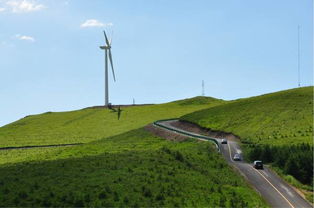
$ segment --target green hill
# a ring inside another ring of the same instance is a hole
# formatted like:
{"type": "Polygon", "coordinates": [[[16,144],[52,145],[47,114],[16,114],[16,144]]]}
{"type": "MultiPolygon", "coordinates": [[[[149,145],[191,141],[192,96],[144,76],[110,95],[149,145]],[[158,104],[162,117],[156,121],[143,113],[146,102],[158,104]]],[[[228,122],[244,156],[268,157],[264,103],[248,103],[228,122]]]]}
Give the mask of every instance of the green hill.
{"type": "Polygon", "coordinates": [[[84,206],[91,207],[174,207],[260,207],[266,206],[261,197],[248,186],[242,177],[233,171],[211,143],[192,140],[181,142],[172,142],[152,135],[143,129],[138,129],[119,135],[79,146],[63,148],[55,148],[47,152],[38,153],[35,157],[30,157],[28,161],[12,164],[4,164],[0,166],[0,207],[80,207],[84,206]]]}
{"type": "Polygon", "coordinates": [[[54,113],[50,112],[38,115],[29,116],[0,128],[0,147],[16,146],[39,145],[77,143],[84,143],[119,134],[144,126],[156,120],[181,116],[187,113],[206,108],[221,104],[225,101],[212,98],[199,97],[189,99],[189,105],[181,103],[186,103],[186,100],[163,104],[155,105],[138,106],[122,107],[121,119],[117,120],[117,114],[106,108],[89,108],[75,111],[54,113]]]}
{"type": "Polygon", "coordinates": [[[258,159],[277,167],[279,172],[287,175],[286,178],[295,185],[312,191],[313,179],[313,87],[311,86],[272,93],[254,97],[236,100],[217,106],[188,114],[181,117],[181,120],[192,122],[209,129],[230,132],[240,137],[245,151],[245,156],[247,160],[256,160],[258,159]],[[300,185],[289,176],[292,175],[304,184],[310,185],[309,187],[300,185]]]}
{"type": "Polygon", "coordinates": [[[227,102],[223,100],[210,97],[200,96],[196,96],[198,97],[190,98],[189,98],[172,102],[178,104],[182,106],[187,105],[204,105],[214,103],[219,103],[221,104],[227,102]]]}
{"type": "Polygon", "coordinates": [[[170,207],[198,207],[202,206],[217,207],[262,207],[267,206],[258,194],[235,172],[228,165],[212,144],[191,139],[181,142],[172,142],[155,136],[141,128],[156,120],[182,116],[184,118],[207,127],[211,126],[215,129],[235,132],[246,140],[248,151],[257,148],[256,144],[281,146],[281,141],[298,144],[305,142],[311,144],[311,118],[307,114],[311,112],[313,88],[302,88],[229,102],[209,97],[198,97],[157,105],[123,107],[121,118],[117,120],[117,113],[104,108],[91,108],[68,112],[48,113],[30,116],[0,128],[0,147],[76,143],[85,143],[78,146],[8,150],[0,150],[0,207],[7,207],[40,207],[55,207],[66,206],[75,207],[86,206],[155,207],[159,206],[170,207]],[[283,122],[285,125],[275,125],[271,122],[283,122]],[[261,135],[276,136],[276,139],[271,137],[265,138],[261,135]],[[293,112],[294,119],[289,115],[293,112]],[[258,128],[259,122],[263,128],[258,128]]]}
{"type": "Polygon", "coordinates": [[[255,97],[236,100],[225,104],[191,113],[180,118],[214,130],[219,130],[233,133],[241,137],[242,142],[253,143],[279,145],[286,144],[313,143],[313,87],[306,87],[273,93],[255,97]]]}
{"type": "Polygon", "coordinates": [[[140,127],[158,119],[180,116],[187,113],[217,105],[224,101],[212,99],[208,102],[203,103],[199,98],[189,99],[189,105],[180,105],[181,101],[161,105],[141,106],[123,108],[121,120],[117,120],[117,114],[107,109],[94,108],[77,111],[60,113],[47,113],[25,118],[4,127],[0,128],[1,146],[19,146],[35,144],[49,144],[79,142],[86,143],[78,146],[8,150],[0,150],[0,207],[80,207],[84,206],[93,207],[195,207],[263,207],[267,206],[261,198],[238,174],[233,171],[211,143],[189,139],[183,142],[172,142],[155,136],[140,127]]]}

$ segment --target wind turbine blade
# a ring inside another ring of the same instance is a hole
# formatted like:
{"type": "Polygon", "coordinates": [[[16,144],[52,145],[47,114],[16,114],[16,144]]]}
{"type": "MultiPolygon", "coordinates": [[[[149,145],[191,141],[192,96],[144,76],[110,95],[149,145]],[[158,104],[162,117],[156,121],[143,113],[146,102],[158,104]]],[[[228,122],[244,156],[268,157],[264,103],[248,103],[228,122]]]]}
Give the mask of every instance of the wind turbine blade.
{"type": "Polygon", "coordinates": [[[111,51],[109,48],[109,57],[112,70],[114,81],[116,81],[115,76],[115,72],[114,71],[112,57],[111,51]]]}
{"type": "Polygon", "coordinates": [[[110,46],[110,43],[109,42],[105,31],[103,31],[104,33],[105,39],[107,46],[110,46]]]}
{"type": "Polygon", "coordinates": [[[111,47],[112,42],[113,32],[113,31],[111,33],[110,41],[109,42],[111,47]]]}

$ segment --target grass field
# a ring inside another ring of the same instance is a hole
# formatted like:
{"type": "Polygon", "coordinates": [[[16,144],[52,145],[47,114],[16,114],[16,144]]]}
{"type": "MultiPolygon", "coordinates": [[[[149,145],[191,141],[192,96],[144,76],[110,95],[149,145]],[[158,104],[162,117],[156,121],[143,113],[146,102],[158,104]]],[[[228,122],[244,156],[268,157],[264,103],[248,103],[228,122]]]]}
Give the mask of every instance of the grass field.
{"type": "Polygon", "coordinates": [[[1,147],[12,146],[55,144],[84,142],[85,144],[77,146],[46,148],[6,150],[0,151],[0,207],[27,207],[31,206],[54,207],[66,206],[77,207],[83,206],[132,207],[155,207],[159,206],[172,207],[210,206],[231,207],[263,207],[267,206],[260,196],[249,187],[243,179],[230,168],[211,143],[197,141],[192,139],[182,142],[172,142],[155,136],[140,127],[144,126],[158,119],[180,116],[193,111],[210,107],[224,103],[224,101],[211,98],[198,97],[159,105],[129,107],[123,109],[121,120],[117,121],[117,115],[106,109],[93,108],[61,113],[48,113],[27,117],[4,127],[0,128],[0,135],[1,147]]]}
{"type": "MultiPolygon", "coordinates": [[[[0,166],[0,207],[31,206],[52,206],[56,207],[73,206],[115,206],[150,207],[154,206],[177,207],[221,206],[226,207],[262,207],[266,206],[258,194],[249,187],[240,176],[233,172],[211,143],[198,141],[191,139],[184,142],[172,142],[154,136],[143,129],[139,129],[79,146],[56,148],[52,150],[42,148],[42,152],[37,152],[33,159],[26,162],[14,163],[5,163],[0,166]]],[[[13,155],[23,150],[13,150],[13,155]]]]}
{"type": "Polygon", "coordinates": [[[155,105],[138,106],[122,108],[122,112],[120,120],[117,119],[117,114],[105,108],[92,108],[74,111],[54,113],[50,112],[38,115],[32,115],[0,128],[0,147],[35,145],[60,144],[73,143],[84,143],[119,134],[134,129],[142,127],[158,119],[162,119],[181,116],[187,113],[217,105],[224,103],[224,101],[207,97],[198,97],[164,104],[155,105]]]}
{"type": "Polygon", "coordinates": [[[210,129],[231,132],[241,137],[241,142],[246,143],[279,145],[288,144],[297,144],[304,143],[313,144],[313,87],[305,87],[301,88],[278,92],[255,97],[242,99],[230,102],[225,104],[191,113],[180,118],[210,129]]]}
{"type": "Polygon", "coordinates": [[[57,207],[72,206],[108,206],[155,207],[159,206],[172,207],[262,207],[267,206],[260,196],[248,186],[241,176],[234,172],[210,143],[197,141],[192,139],[182,142],[171,142],[155,136],[141,128],[155,120],[179,117],[189,120],[204,126],[236,133],[248,144],[273,144],[279,147],[282,142],[298,144],[305,142],[311,145],[312,129],[312,108],[312,88],[301,88],[257,97],[232,101],[225,101],[212,98],[199,97],[158,105],[136,106],[123,108],[121,119],[117,120],[117,114],[103,108],[92,108],[69,112],[51,113],[30,116],[0,128],[0,147],[76,143],[82,142],[84,145],[64,147],[5,150],[0,151],[0,207],[27,206],[57,207]]]}

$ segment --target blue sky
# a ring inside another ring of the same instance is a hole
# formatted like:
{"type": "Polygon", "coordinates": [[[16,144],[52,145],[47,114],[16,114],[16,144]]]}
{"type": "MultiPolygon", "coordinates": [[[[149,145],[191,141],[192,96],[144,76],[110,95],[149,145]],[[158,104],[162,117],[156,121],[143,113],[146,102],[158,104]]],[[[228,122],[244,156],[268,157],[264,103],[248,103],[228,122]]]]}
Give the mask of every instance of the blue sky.
{"type": "Polygon", "coordinates": [[[261,1],[239,0],[120,0],[0,0],[0,126],[28,115],[52,111],[66,111],[104,104],[104,53],[98,47],[104,44],[103,29],[113,32],[112,53],[117,80],[114,84],[110,73],[110,101],[114,104],[123,104],[132,103],[132,97],[138,103],[159,103],[201,95],[201,81],[205,80],[205,95],[228,100],[262,94],[297,87],[297,26],[301,25],[301,86],[313,85],[313,0],[265,0],[261,1]]]}

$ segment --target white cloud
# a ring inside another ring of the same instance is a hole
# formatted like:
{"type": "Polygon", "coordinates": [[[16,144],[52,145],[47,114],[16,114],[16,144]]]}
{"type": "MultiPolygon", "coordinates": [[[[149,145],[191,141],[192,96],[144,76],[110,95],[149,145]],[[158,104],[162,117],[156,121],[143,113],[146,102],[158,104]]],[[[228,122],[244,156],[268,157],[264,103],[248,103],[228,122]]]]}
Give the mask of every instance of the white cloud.
{"type": "Polygon", "coordinates": [[[0,12],[2,12],[6,10],[6,8],[1,8],[0,6],[0,12]]]}
{"type": "Polygon", "coordinates": [[[103,23],[95,19],[89,19],[87,20],[79,26],[82,28],[91,27],[102,27],[113,26],[113,23],[103,23]]]}
{"type": "Polygon", "coordinates": [[[30,36],[22,35],[18,34],[14,36],[17,38],[17,39],[31,42],[35,42],[35,38],[30,36]]]}
{"type": "Polygon", "coordinates": [[[26,13],[30,12],[39,11],[47,7],[44,6],[44,5],[36,3],[37,2],[26,0],[10,0],[6,2],[7,7],[9,8],[11,12],[16,13],[26,13]]]}

